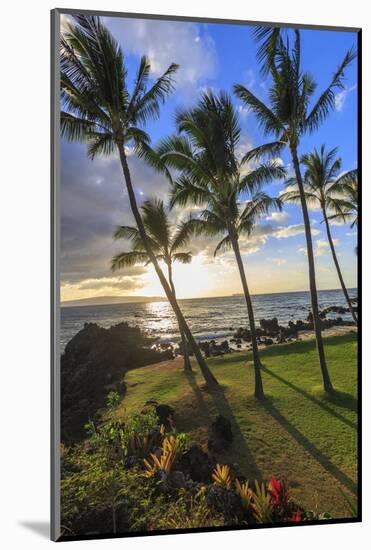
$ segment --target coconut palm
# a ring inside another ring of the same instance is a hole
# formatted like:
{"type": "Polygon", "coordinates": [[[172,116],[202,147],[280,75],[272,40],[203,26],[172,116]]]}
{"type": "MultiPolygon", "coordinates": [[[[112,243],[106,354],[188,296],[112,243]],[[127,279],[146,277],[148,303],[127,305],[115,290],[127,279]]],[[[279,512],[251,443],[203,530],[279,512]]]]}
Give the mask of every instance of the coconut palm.
{"type": "MultiPolygon", "coordinates": [[[[192,253],[182,251],[183,247],[189,242],[189,235],[183,232],[181,225],[176,231],[172,230],[170,221],[162,200],[147,200],[141,207],[143,223],[153,251],[156,255],[157,260],[165,263],[168,275],[168,281],[172,290],[174,297],[176,297],[176,293],[173,278],[173,263],[178,262],[185,264],[191,263],[192,258],[192,253]]],[[[112,263],[113,272],[119,269],[127,268],[139,264],[143,264],[148,265],[151,261],[146,250],[138,229],[131,226],[119,226],[114,234],[114,239],[123,239],[130,240],[133,248],[127,252],[122,252],[114,256],[112,263]]],[[[192,371],[188,350],[188,347],[184,332],[180,323],[178,323],[181,337],[184,362],[184,371],[192,371]]]]}
{"type": "MultiPolygon", "coordinates": [[[[345,203],[343,199],[337,197],[338,192],[336,191],[340,186],[343,190],[344,184],[340,183],[344,179],[344,175],[337,179],[341,168],[341,158],[336,158],[337,148],[326,152],[324,144],[318,152],[316,148],[312,153],[302,156],[301,163],[305,169],[303,177],[303,182],[306,201],[308,205],[319,205],[323,216],[323,220],[325,224],[327,236],[333,259],[344,296],[348,304],[350,313],[357,324],[357,318],[355,313],[344,282],[331,233],[329,218],[339,217],[342,210],[338,202],[345,203]],[[335,210],[335,214],[331,213],[335,210]]],[[[290,178],[287,183],[289,190],[281,196],[281,200],[289,202],[300,203],[300,194],[298,190],[297,182],[295,178],[290,178]]]]}
{"type": "Polygon", "coordinates": [[[309,280],[314,327],[321,371],[325,391],[329,392],[333,391],[325,356],[319,314],[312,237],[303,181],[300,168],[298,148],[303,135],[314,132],[327,117],[335,105],[335,91],[344,87],[344,71],[356,56],[352,50],[347,52],[341,64],[334,74],[329,85],[319,96],[311,108],[310,104],[317,85],[309,73],[301,72],[300,31],[294,31],[295,39],[292,48],[288,37],[284,40],[279,28],[258,27],[255,32],[260,45],[258,57],[262,64],[263,71],[270,73],[272,81],[269,93],[269,105],[259,99],[243,85],[239,84],[234,86],[235,93],[249,108],[255,115],[265,134],[272,134],[277,140],[257,148],[249,153],[249,159],[258,158],[264,154],[276,155],[285,147],[289,148],[299,191],[305,231],[309,272],[309,280]]]}
{"type": "Polygon", "coordinates": [[[334,212],[329,218],[331,220],[343,221],[345,223],[350,223],[350,227],[353,228],[358,225],[358,173],[357,169],[354,169],[345,173],[338,178],[332,187],[332,205],[334,212]]]}
{"type": "Polygon", "coordinates": [[[249,203],[241,213],[238,206],[240,194],[257,191],[267,182],[285,175],[284,169],[274,162],[259,165],[250,170],[244,160],[239,158],[238,152],[241,145],[241,131],[238,119],[230,97],[223,92],[218,96],[210,92],[205,92],[196,107],[190,110],[178,112],[177,123],[180,134],[163,140],[158,149],[159,156],[170,167],[181,172],[172,187],[171,204],[206,206],[199,219],[188,222],[188,229],[213,235],[226,233],[218,248],[231,245],[238,265],[246,303],[251,334],[255,376],[255,397],[263,397],[263,390],[253,308],[242,260],[239,244],[239,235],[244,231],[248,232],[251,224],[250,208],[255,208],[257,213],[265,208],[269,203],[268,198],[261,195],[259,201],[249,203]]]}
{"type": "Polygon", "coordinates": [[[70,140],[88,143],[88,156],[93,159],[98,155],[107,155],[118,152],[132,212],[144,246],[169,301],[193,351],[206,381],[210,384],[217,384],[216,380],[209,368],[185,320],[169,284],[150,245],[138,207],[127,157],[129,149],[151,164],[152,158],[149,135],[142,129],[148,121],[158,118],[161,105],[173,89],[173,78],[178,67],[173,63],[150,87],[149,83],[150,65],[147,56],[141,59],[132,89],[128,89],[128,74],[122,50],[118,43],[98,17],[79,15],[74,18],[74,23],[68,24],[61,41],[61,96],[63,108],[61,114],[61,134],[70,140]]]}

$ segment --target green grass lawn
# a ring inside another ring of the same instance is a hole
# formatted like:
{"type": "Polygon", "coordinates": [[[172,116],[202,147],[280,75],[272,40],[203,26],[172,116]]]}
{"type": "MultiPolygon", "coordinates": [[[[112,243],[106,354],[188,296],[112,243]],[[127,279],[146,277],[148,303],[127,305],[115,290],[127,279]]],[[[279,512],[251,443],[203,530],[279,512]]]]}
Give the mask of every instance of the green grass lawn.
{"type": "Polygon", "coordinates": [[[126,374],[128,390],[119,411],[121,415],[140,411],[146,401],[153,398],[160,403],[172,405],[175,410],[175,419],[178,430],[189,433],[192,440],[206,449],[209,425],[218,414],[222,414],[231,420],[235,438],[232,446],[217,458],[219,462],[234,465],[249,479],[267,479],[274,475],[286,479],[291,489],[292,495],[307,508],[330,513],[335,517],[349,517],[341,489],[354,501],[356,493],[357,467],[357,336],[353,333],[343,336],[325,338],[326,355],[332,381],[338,393],[330,398],[322,392],[321,377],[314,340],[270,347],[260,353],[264,367],[263,380],[266,398],[262,403],[253,398],[253,369],[250,354],[239,353],[209,360],[209,364],[221,385],[220,389],[209,391],[195,365],[193,375],[184,375],[180,360],[139,368],[126,374]]]}

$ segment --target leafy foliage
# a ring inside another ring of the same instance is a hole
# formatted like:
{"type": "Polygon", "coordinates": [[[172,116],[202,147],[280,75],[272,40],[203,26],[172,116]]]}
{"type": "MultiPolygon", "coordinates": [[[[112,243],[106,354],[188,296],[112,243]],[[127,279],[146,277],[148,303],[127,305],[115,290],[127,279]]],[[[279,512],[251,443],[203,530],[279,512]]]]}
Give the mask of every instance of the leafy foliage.
{"type": "Polygon", "coordinates": [[[235,481],[235,488],[241,500],[241,504],[244,511],[248,511],[251,505],[251,501],[253,496],[252,490],[249,487],[248,481],[245,481],[241,483],[238,477],[235,481]]]}
{"type": "Polygon", "coordinates": [[[257,523],[272,523],[272,509],[273,507],[270,495],[264,483],[259,484],[258,481],[255,481],[255,491],[252,492],[252,502],[251,506],[254,512],[255,520],[256,518],[257,523]]]}
{"type": "Polygon", "coordinates": [[[150,460],[144,459],[145,470],[144,475],[146,477],[152,477],[159,471],[164,471],[168,476],[171,472],[178,455],[181,448],[181,439],[173,435],[163,438],[160,455],[159,457],[154,453],[150,453],[150,460]]]}
{"type": "Polygon", "coordinates": [[[223,465],[217,464],[212,474],[212,478],[215,484],[229,489],[230,488],[232,484],[232,480],[230,472],[230,469],[228,465],[223,465]]]}

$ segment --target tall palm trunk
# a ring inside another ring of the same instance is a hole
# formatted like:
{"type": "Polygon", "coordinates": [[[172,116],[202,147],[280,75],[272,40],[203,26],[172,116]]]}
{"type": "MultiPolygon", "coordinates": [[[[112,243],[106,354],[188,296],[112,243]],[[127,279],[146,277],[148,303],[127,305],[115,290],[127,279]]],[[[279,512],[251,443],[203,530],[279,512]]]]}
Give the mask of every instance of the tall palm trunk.
{"type": "Polygon", "coordinates": [[[321,331],[321,321],[319,317],[318,298],[317,294],[313,248],[310,224],[304,189],[296,147],[295,145],[291,144],[290,149],[300,196],[305,232],[309,270],[309,279],[312,309],[313,321],[320,366],[322,374],[324,390],[329,393],[333,391],[333,388],[327,367],[321,331]]]}
{"type": "MultiPolygon", "coordinates": [[[[188,349],[188,343],[181,325],[178,320],[179,330],[182,342],[183,357],[184,363],[184,372],[192,372],[192,369],[189,356],[188,349]]],[[[174,296],[176,299],[176,294],[175,287],[173,282],[171,260],[170,260],[168,264],[168,277],[170,286],[174,296]]]]}
{"type": "Polygon", "coordinates": [[[357,324],[357,317],[355,313],[346,287],[343,279],[339,263],[338,262],[336,253],[331,234],[330,227],[325,207],[322,209],[325,223],[326,227],[327,235],[333,259],[337,272],[340,283],[351,314],[355,323],[357,324]]]}
{"type": "Polygon", "coordinates": [[[154,267],[157,275],[165,292],[166,296],[189,343],[198,363],[205,380],[210,385],[218,385],[218,382],[209,368],[185,320],[175,297],[172,292],[170,287],[158,263],[157,259],[148,242],[146,232],[138,208],[134,191],[132,184],[130,172],[123,144],[118,145],[120,159],[127,188],[131,209],[135,219],[138,229],[140,235],[150,260],[154,267]]]}
{"type": "Polygon", "coordinates": [[[254,394],[256,398],[260,398],[264,397],[264,393],[261,372],[261,365],[259,355],[256,335],[255,322],[251,298],[248,287],[244,268],[242,260],[237,237],[231,226],[229,229],[229,235],[234,253],[236,258],[241,280],[245,298],[247,309],[251,335],[255,380],[255,387],[254,394]]]}

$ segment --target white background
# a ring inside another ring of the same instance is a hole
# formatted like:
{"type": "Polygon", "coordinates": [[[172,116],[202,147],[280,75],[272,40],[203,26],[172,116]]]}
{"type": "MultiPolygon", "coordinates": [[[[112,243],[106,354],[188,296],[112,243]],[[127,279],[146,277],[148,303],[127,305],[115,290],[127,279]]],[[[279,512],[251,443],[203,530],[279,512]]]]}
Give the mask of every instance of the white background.
{"type": "MultiPolygon", "coordinates": [[[[0,359],[1,363],[0,466],[1,477],[0,492],[0,545],[6,549],[42,548],[53,545],[48,539],[49,503],[49,179],[49,143],[50,37],[49,10],[55,7],[97,9],[284,22],[363,27],[364,96],[370,96],[370,20],[365,0],[338,1],[313,0],[309,2],[265,0],[258,2],[230,0],[218,4],[211,0],[179,2],[161,0],[126,2],[115,0],[81,0],[55,3],[48,0],[8,1],[1,6],[0,120],[1,158],[0,214],[1,234],[0,304],[1,340],[0,359]]],[[[181,535],[164,537],[75,542],[74,548],[102,548],[124,546],[133,550],[149,548],[167,550],[175,544],[179,550],[188,549],[190,545],[206,545],[220,547],[298,548],[305,549],[332,547],[338,550],[356,546],[363,549],[371,538],[370,519],[370,447],[369,443],[370,407],[368,396],[371,387],[368,361],[369,351],[364,349],[363,382],[365,407],[362,419],[365,427],[364,450],[364,524],[249,531],[245,532],[181,535]]],[[[368,245],[371,234],[369,216],[371,179],[370,168],[370,102],[364,99],[364,146],[363,201],[365,217],[363,229],[364,241],[364,335],[367,349],[368,326],[367,317],[370,279],[368,245]]]]}

